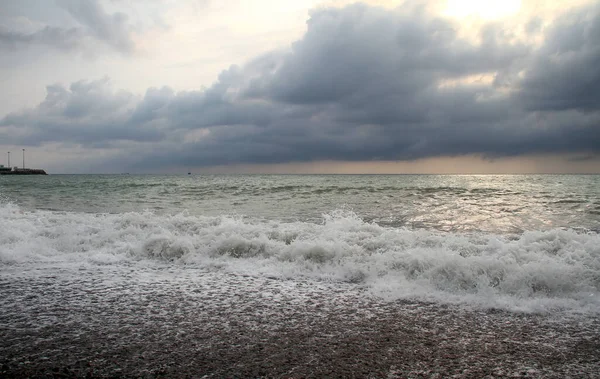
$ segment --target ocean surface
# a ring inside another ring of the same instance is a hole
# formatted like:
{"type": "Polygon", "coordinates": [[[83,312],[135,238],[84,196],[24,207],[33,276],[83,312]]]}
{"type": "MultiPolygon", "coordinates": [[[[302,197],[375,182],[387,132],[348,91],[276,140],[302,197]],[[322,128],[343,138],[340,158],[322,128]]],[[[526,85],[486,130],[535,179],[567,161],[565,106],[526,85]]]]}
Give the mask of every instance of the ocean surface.
{"type": "Polygon", "coordinates": [[[600,175],[188,175],[51,175],[47,176],[0,176],[0,269],[2,283],[53,280],[85,287],[101,281],[107,287],[127,276],[128,280],[150,280],[153,276],[179,283],[185,291],[185,282],[209,275],[217,286],[219,275],[236,275],[280,281],[284,287],[296,283],[311,283],[319,288],[354,287],[362,294],[392,301],[404,299],[524,312],[600,314],[600,175]]]}

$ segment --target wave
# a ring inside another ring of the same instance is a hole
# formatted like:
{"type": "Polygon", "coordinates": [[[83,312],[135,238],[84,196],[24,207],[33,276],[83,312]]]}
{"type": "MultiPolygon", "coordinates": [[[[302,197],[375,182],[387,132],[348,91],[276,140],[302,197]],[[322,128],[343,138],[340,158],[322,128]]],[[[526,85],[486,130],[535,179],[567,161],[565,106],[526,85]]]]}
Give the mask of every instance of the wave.
{"type": "Polygon", "coordinates": [[[366,222],[352,212],[339,210],[324,215],[321,223],[285,222],[237,216],[200,217],[187,214],[161,215],[150,212],[137,212],[118,214],[100,214],[48,211],[26,211],[13,204],[0,204],[0,266],[46,263],[106,265],[137,264],[187,265],[254,275],[266,275],[286,279],[306,278],[354,283],[369,289],[368,293],[391,299],[412,298],[430,301],[455,302],[522,311],[546,311],[559,309],[600,312],[600,237],[597,233],[558,229],[546,231],[528,231],[516,236],[488,234],[462,234],[389,227],[366,222]]]}

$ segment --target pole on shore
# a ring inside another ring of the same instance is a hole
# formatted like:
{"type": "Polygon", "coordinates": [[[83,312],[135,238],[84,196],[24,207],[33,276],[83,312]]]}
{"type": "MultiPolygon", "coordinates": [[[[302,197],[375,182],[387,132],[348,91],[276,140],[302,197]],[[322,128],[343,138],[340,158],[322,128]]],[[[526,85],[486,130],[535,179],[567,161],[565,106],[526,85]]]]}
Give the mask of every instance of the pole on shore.
{"type": "Polygon", "coordinates": [[[25,149],[21,149],[23,150],[23,169],[25,169],[25,149]]]}
{"type": "Polygon", "coordinates": [[[11,167],[10,164],[10,150],[8,153],[8,167],[10,168],[11,167]]]}

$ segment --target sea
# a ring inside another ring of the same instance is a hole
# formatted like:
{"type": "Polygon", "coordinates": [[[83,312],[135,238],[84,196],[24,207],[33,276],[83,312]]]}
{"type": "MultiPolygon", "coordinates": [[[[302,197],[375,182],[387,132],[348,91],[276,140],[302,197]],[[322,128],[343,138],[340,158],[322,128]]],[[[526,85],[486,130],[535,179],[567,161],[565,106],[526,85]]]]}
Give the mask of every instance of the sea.
{"type": "Polygon", "coordinates": [[[100,291],[134,282],[161,282],[191,292],[195,280],[209,280],[213,286],[240,286],[265,279],[282,289],[302,284],[306,293],[348,288],[365,297],[389,301],[415,301],[472,308],[543,314],[556,313],[599,315],[600,307],[600,175],[51,175],[47,176],[0,176],[0,287],[4,288],[3,310],[27,300],[27,286],[46,286],[48,293],[60,294],[66,287],[100,291]]]}

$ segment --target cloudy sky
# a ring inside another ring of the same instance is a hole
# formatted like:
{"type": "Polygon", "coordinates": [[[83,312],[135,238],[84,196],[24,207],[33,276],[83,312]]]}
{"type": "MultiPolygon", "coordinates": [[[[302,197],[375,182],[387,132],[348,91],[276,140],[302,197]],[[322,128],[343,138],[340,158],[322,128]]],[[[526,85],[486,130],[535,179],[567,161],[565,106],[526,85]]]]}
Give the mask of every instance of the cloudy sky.
{"type": "Polygon", "coordinates": [[[0,0],[0,163],[5,164],[10,150],[13,164],[21,164],[21,150],[26,149],[26,166],[46,168],[50,173],[187,172],[488,173],[551,172],[600,172],[600,5],[595,1],[501,0],[368,1],[357,3],[341,0],[0,0]]]}

